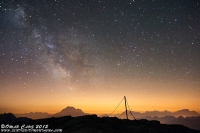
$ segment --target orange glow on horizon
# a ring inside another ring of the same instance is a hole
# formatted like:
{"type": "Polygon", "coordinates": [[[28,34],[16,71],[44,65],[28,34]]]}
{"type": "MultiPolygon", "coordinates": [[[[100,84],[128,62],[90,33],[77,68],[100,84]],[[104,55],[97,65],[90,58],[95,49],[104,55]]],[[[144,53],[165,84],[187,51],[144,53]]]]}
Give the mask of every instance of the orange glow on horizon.
{"type": "MultiPolygon", "coordinates": [[[[128,103],[132,111],[137,111],[142,112],[155,110],[162,111],[166,110],[171,111],[175,111],[186,108],[190,110],[200,111],[200,107],[196,106],[196,101],[199,101],[198,92],[192,91],[194,92],[188,93],[183,91],[179,92],[179,95],[170,92],[168,93],[157,90],[156,92],[155,88],[146,87],[149,85],[144,85],[144,86],[139,87],[143,89],[132,91],[133,92],[127,91],[123,91],[119,89],[114,92],[108,90],[106,94],[97,91],[95,92],[86,91],[81,93],[81,90],[71,90],[66,93],[59,93],[63,91],[63,90],[58,91],[54,90],[54,93],[50,92],[43,91],[32,91],[31,93],[25,89],[19,92],[15,92],[5,91],[0,94],[1,98],[4,102],[0,103],[2,108],[5,110],[0,110],[2,114],[4,111],[8,112],[17,113],[40,112],[47,112],[51,114],[57,113],[68,106],[72,106],[76,108],[82,109],[86,113],[104,114],[102,113],[108,114],[112,112],[116,107],[125,95],[127,98],[128,103]],[[73,96],[68,97],[70,95],[75,95],[73,96]],[[142,88],[149,88],[145,89],[142,88]]],[[[121,104],[115,112],[115,113],[119,113],[124,111],[124,100],[121,104]]],[[[177,88],[177,90],[181,88],[177,88]]]]}

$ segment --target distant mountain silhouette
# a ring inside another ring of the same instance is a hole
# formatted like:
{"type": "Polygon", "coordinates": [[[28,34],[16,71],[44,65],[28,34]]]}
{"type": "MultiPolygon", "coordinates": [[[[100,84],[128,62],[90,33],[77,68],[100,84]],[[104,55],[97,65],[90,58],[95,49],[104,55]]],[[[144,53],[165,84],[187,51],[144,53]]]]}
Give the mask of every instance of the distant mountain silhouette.
{"type": "MultiPolygon", "coordinates": [[[[166,110],[164,111],[147,111],[143,113],[132,111],[131,112],[135,118],[143,118],[149,116],[153,117],[155,116],[159,117],[172,116],[177,117],[181,116],[185,117],[190,116],[200,116],[200,114],[199,114],[195,111],[191,111],[187,109],[182,109],[184,110],[180,110],[175,112],[170,112],[166,110]]],[[[124,111],[120,118],[126,118],[125,111],[124,111]]],[[[128,111],[129,115],[129,118],[132,119],[134,118],[130,115],[130,111],[128,111]]],[[[115,115],[111,115],[114,116],[120,116],[120,114],[113,114],[115,115]]],[[[107,114],[103,115],[103,116],[107,116],[105,115],[107,114]]]]}
{"type": "Polygon", "coordinates": [[[67,106],[69,107],[67,107],[63,109],[59,112],[55,114],[51,115],[53,114],[49,114],[45,112],[33,112],[22,114],[15,114],[16,117],[27,117],[33,119],[40,119],[44,118],[57,117],[66,116],[70,115],[74,117],[76,116],[87,115],[87,113],[84,113],[81,109],[77,109],[73,107],[67,106]]]}
{"type": "Polygon", "coordinates": [[[31,113],[19,114],[15,114],[16,117],[27,117],[32,119],[36,119],[47,118],[51,117],[52,115],[45,112],[29,112],[31,113]]]}
{"type": "Polygon", "coordinates": [[[163,124],[180,124],[188,127],[193,129],[200,130],[200,116],[187,117],[185,118],[181,116],[180,116],[177,118],[173,116],[158,117],[154,116],[155,117],[148,116],[146,117],[141,118],[143,119],[152,120],[156,120],[161,122],[163,124]]]}
{"type": "Polygon", "coordinates": [[[185,117],[190,116],[200,116],[200,114],[199,114],[195,111],[191,111],[187,109],[182,109],[184,110],[180,110],[173,113],[173,116],[177,116],[175,117],[181,116],[185,117]]]}
{"type": "Polygon", "coordinates": [[[17,118],[13,115],[15,114],[9,113],[3,113],[5,114],[0,114],[0,121],[25,121],[32,120],[30,118],[22,117],[17,118]]]}
{"type": "Polygon", "coordinates": [[[75,117],[75,116],[79,116],[86,115],[86,113],[84,113],[81,109],[77,109],[73,107],[67,106],[69,107],[67,107],[61,111],[53,115],[53,117],[70,116],[68,115],[75,117]]]}
{"type": "Polygon", "coordinates": [[[173,115],[171,114],[173,113],[166,110],[165,111],[161,112],[163,111],[159,112],[161,111],[147,111],[142,115],[151,116],[155,116],[160,117],[173,115]]]}
{"type": "MultiPolygon", "coordinates": [[[[25,117],[33,119],[37,119],[53,117],[58,117],[70,115],[73,116],[78,116],[85,115],[89,114],[84,112],[80,109],[77,109],[71,106],[69,106],[63,109],[59,112],[55,114],[52,115],[45,112],[33,112],[22,114],[15,114],[16,117],[25,117]]],[[[139,118],[143,118],[149,116],[153,117],[155,116],[159,117],[172,116],[176,117],[181,116],[187,117],[188,116],[200,116],[196,111],[191,111],[187,109],[183,109],[175,112],[171,112],[164,110],[166,111],[147,111],[143,113],[132,111],[133,116],[138,119],[139,118]]],[[[119,118],[126,118],[125,113],[125,111],[122,116],[119,118]]],[[[132,119],[134,118],[132,117],[129,112],[129,114],[129,118],[132,119]]],[[[120,114],[114,114],[116,115],[111,115],[114,116],[120,116],[120,114]]],[[[105,116],[109,116],[106,114],[102,115],[101,116],[101,117],[105,116]]]]}

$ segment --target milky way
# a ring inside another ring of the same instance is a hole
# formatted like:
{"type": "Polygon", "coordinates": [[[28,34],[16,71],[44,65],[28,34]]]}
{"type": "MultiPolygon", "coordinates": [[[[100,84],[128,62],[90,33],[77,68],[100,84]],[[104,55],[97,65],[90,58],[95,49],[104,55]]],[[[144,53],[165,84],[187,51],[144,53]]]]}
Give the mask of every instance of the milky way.
{"type": "Polygon", "coordinates": [[[200,4],[198,0],[186,1],[163,0],[143,1],[138,0],[108,1],[97,0],[83,1],[78,0],[76,1],[59,0],[51,1],[22,1],[0,1],[0,68],[1,72],[0,77],[0,90],[1,102],[1,112],[11,111],[18,112],[24,110],[14,106],[17,104],[24,105],[35,105],[34,99],[39,96],[36,101],[40,103],[37,107],[39,112],[41,110],[48,111],[41,107],[50,101],[57,101],[52,103],[51,108],[56,107],[61,108],[69,104],[73,106],[78,106],[87,110],[91,110],[90,107],[99,109],[104,107],[103,102],[94,103],[94,97],[98,101],[111,100],[108,105],[112,104],[113,106],[125,95],[130,98],[132,105],[136,110],[155,109],[161,110],[165,107],[170,110],[182,108],[188,108],[200,111],[200,109],[194,102],[199,100],[200,88],[200,25],[200,4]],[[11,105],[12,101],[19,97],[22,98],[11,105]],[[169,104],[173,101],[177,101],[172,106],[169,104]],[[23,94],[29,97],[23,99],[23,94]],[[25,99],[27,99],[27,103],[21,102],[25,99]],[[67,100],[67,104],[62,102],[67,100]],[[163,101],[162,105],[159,101],[163,101]]]}

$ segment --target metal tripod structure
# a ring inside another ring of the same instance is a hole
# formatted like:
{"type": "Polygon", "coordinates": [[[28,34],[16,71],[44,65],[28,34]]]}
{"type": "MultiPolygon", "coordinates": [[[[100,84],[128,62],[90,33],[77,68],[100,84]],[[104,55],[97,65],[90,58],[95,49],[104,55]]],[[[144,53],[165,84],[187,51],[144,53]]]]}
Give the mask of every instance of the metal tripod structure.
{"type": "MultiPolygon", "coordinates": [[[[115,109],[110,115],[107,116],[109,116],[116,110],[123,100],[125,100],[125,107],[126,117],[128,121],[128,115],[127,104],[129,109],[131,115],[132,115],[135,120],[136,120],[132,113],[131,112],[131,111],[128,104],[126,97],[125,95],[124,97],[115,109]]],[[[119,116],[120,117],[123,113],[119,116]]]]}

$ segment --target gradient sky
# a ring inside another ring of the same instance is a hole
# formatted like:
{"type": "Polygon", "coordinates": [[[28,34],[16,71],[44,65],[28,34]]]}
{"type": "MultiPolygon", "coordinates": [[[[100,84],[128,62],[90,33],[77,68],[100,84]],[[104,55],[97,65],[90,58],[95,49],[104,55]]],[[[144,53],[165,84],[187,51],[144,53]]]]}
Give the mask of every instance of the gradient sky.
{"type": "MultiPolygon", "coordinates": [[[[9,112],[15,113],[36,112],[34,111],[42,112],[55,113],[68,106],[73,106],[79,108],[88,113],[111,113],[115,108],[124,96],[126,96],[130,107],[133,111],[169,110],[174,111],[185,108],[200,112],[200,13],[200,4],[199,0],[53,0],[8,0],[0,0],[0,113],[9,112]]],[[[124,105],[120,105],[116,112],[120,112],[124,111],[124,105]]]]}

